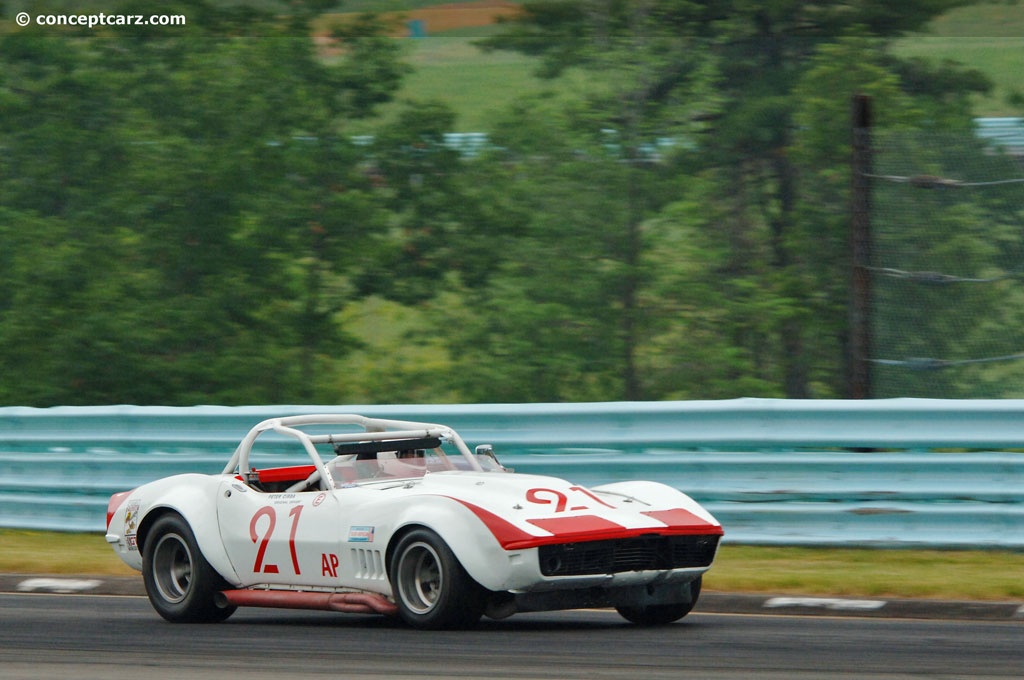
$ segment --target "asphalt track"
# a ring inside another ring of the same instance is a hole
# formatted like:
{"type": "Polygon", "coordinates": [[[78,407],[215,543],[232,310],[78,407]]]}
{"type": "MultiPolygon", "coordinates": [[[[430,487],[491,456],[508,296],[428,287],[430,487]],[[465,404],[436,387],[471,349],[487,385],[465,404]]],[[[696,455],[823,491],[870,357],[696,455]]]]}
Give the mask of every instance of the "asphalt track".
{"type": "Polygon", "coordinates": [[[477,630],[438,633],[415,631],[383,617],[243,608],[225,623],[213,625],[172,625],[159,618],[144,597],[129,595],[0,593],[0,678],[191,679],[246,677],[260,680],[292,676],[349,678],[582,679],[626,678],[637,680],[690,677],[714,680],[758,678],[769,680],[819,678],[892,680],[910,678],[1024,678],[1024,622],[1018,617],[1002,620],[882,617],[850,611],[808,610],[810,615],[695,612],[675,625],[645,629],[628,624],[611,611],[588,611],[517,615],[503,621],[484,620],[477,630]]]}

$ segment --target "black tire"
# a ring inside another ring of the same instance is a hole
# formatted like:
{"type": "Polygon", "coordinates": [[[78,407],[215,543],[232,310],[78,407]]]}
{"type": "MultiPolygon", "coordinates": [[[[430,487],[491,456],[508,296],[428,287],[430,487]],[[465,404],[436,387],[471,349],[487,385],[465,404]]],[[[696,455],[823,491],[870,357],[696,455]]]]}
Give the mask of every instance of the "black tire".
{"type": "Polygon", "coordinates": [[[147,593],[153,607],[164,619],[177,623],[211,623],[223,621],[234,613],[236,606],[219,607],[215,601],[216,595],[229,586],[204,558],[189,525],[179,514],[167,514],[157,519],[147,534],[143,551],[143,577],[147,593]]]}
{"type": "Polygon", "coordinates": [[[702,576],[688,584],[691,594],[691,600],[687,602],[642,606],[620,606],[615,608],[621,616],[632,623],[643,626],[658,626],[670,624],[686,616],[695,606],[700,594],[702,583],[702,576]]]}
{"type": "Polygon", "coordinates": [[[432,630],[470,627],[479,621],[485,605],[486,590],[472,579],[443,540],[430,530],[418,529],[407,534],[400,539],[392,555],[389,572],[393,594],[401,617],[407,624],[420,629],[432,630]]]}

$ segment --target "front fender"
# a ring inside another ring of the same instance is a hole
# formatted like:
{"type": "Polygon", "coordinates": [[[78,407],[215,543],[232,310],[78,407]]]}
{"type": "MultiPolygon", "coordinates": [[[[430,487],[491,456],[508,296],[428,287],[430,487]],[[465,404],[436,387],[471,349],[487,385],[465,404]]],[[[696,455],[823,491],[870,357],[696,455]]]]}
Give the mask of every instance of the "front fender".
{"type": "Polygon", "coordinates": [[[171,477],[144,485],[133,491],[113,516],[108,533],[114,533],[116,528],[122,530],[121,558],[130,565],[141,571],[143,551],[150,527],[158,517],[168,512],[175,512],[184,518],[192,530],[204,558],[225,580],[236,585],[241,582],[230,563],[221,538],[217,517],[216,496],[224,477],[195,474],[186,474],[171,477]]]}
{"type": "Polygon", "coordinates": [[[592,491],[600,493],[604,492],[638,499],[652,506],[660,508],[671,508],[676,507],[685,509],[713,526],[720,527],[720,523],[707,510],[691,497],[678,489],[659,482],[647,481],[623,481],[592,487],[592,491]]]}
{"type": "Polygon", "coordinates": [[[489,528],[467,506],[452,498],[441,496],[429,496],[419,499],[414,508],[410,507],[402,511],[396,519],[395,530],[388,545],[386,559],[390,566],[393,550],[399,538],[408,530],[415,527],[425,527],[437,533],[451,549],[463,567],[473,579],[489,590],[500,591],[512,588],[517,568],[524,561],[523,550],[506,551],[489,528]]]}

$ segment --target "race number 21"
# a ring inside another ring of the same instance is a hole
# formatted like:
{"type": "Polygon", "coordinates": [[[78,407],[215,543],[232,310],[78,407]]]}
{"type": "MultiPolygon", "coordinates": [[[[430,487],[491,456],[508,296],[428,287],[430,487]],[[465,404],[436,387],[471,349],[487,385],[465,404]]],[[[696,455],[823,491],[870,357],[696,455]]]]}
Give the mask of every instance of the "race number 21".
{"type": "MultiPolygon", "coordinates": [[[[250,537],[253,543],[259,543],[253,569],[253,573],[279,574],[281,569],[275,564],[265,563],[266,550],[277,524],[276,512],[273,506],[264,506],[255,513],[250,522],[250,537]],[[264,516],[267,520],[265,528],[261,533],[259,529],[260,521],[264,516]]],[[[291,518],[291,525],[288,543],[294,574],[301,575],[295,544],[295,539],[298,523],[303,507],[296,504],[288,513],[291,518]]]]}
{"type": "MultiPolygon", "coordinates": [[[[584,501],[578,499],[574,502],[584,504],[577,504],[567,507],[570,499],[568,495],[557,490],[546,488],[532,488],[527,491],[526,498],[529,502],[543,505],[548,504],[556,505],[554,510],[557,514],[567,510],[575,511],[589,509],[589,505],[584,501]]],[[[588,499],[606,507],[614,507],[605,502],[583,487],[573,486],[568,489],[576,496],[582,495],[588,499]]]]}

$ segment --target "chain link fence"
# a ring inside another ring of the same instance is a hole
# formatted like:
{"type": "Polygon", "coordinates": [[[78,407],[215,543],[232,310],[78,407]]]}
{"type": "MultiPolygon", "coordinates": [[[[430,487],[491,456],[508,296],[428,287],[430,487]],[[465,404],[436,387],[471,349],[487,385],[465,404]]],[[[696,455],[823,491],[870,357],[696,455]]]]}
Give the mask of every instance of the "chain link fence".
{"type": "Polygon", "coordinates": [[[957,134],[899,130],[875,130],[872,143],[871,196],[871,226],[873,249],[869,270],[871,278],[871,356],[873,397],[1004,398],[1024,397],[1024,120],[1010,119],[1001,125],[979,123],[979,128],[957,134]]]}

